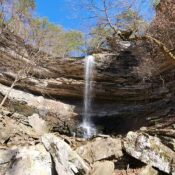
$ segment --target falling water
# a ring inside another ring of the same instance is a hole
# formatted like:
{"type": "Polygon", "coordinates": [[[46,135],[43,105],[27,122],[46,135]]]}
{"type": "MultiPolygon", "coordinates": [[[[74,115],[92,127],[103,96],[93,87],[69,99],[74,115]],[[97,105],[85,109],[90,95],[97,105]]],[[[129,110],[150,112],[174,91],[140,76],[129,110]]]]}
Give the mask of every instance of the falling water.
{"type": "Polygon", "coordinates": [[[84,131],[84,136],[85,138],[89,138],[95,134],[96,132],[95,128],[92,123],[91,119],[92,107],[92,93],[93,89],[92,85],[93,77],[94,57],[92,56],[87,56],[85,59],[85,80],[84,97],[84,113],[82,127],[84,131]]]}

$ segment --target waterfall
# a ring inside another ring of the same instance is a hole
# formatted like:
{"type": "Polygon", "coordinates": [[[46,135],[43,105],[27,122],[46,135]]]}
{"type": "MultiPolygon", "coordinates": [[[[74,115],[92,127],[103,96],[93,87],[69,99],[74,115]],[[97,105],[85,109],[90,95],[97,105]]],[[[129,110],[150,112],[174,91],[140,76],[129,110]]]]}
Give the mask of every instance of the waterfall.
{"type": "Polygon", "coordinates": [[[87,56],[85,59],[85,74],[84,72],[85,80],[84,97],[84,108],[83,121],[82,125],[81,125],[84,131],[84,136],[85,138],[89,138],[95,134],[96,132],[95,128],[91,120],[92,106],[92,95],[93,89],[92,85],[93,77],[94,57],[92,56],[87,56]]]}

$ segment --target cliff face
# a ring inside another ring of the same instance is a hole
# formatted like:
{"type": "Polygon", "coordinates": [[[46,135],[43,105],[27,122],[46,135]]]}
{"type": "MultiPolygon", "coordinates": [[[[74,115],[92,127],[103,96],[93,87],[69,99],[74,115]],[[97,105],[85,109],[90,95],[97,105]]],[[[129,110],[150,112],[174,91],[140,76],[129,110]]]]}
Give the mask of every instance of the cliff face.
{"type": "MultiPolygon", "coordinates": [[[[50,57],[42,59],[42,55],[37,55],[39,60],[39,64],[35,65],[29,74],[33,75],[28,79],[23,81],[23,83],[19,83],[17,87],[21,88],[25,86],[26,89],[34,92],[35,93],[49,95],[56,98],[66,98],[70,99],[75,97],[76,98],[83,98],[84,76],[84,59],[68,58],[63,59],[50,57]]],[[[102,54],[96,55],[96,66],[94,74],[95,79],[94,84],[94,99],[109,99],[115,100],[119,97],[123,97],[123,95],[128,94],[126,88],[128,85],[128,88],[134,84],[137,80],[132,73],[132,67],[138,65],[135,57],[130,50],[126,50],[116,54],[102,54]],[[123,85],[126,86],[123,89],[123,85]],[[118,89],[118,92],[115,90],[118,89]]],[[[23,69],[25,62],[30,61],[30,51],[23,47],[23,41],[16,43],[17,38],[13,35],[9,36],[6,32],[2,37],[1,50],[1,64],[2,62],[1,71],[1,82],[11,85],[10,79],[12,81],[16,74],[18,70],[23,69]],[[16,50],[12,49],[16,46],[16,50]],[[23,56],[21,52],[25,53],[23,56]]],[[[133,95],[138,93],[133,91],[133,95]]]]}
{"type": "MultiPolygon", "coordinates": [[[[127,43],[130,46],[126,48],[121,41],[121,50],[116,54],[103,53],[95,55],[95,65],[93,87],[92,119],[98,131],[108,135],[100,134],[89,140],[67,136],[74,135],[78,136],[83,133],[78,127],[82,119],[83,111],[84,71],[84,58],[54,58],[50,55],[40,52],[36,57],[32,56],[39,51],[25,45],[23,40],[9,32],[5,32],[0,35],[0,101],[8,92],[19,70],[29,70],[25,67],[32,65],[32,67],[27,73],[27,78],[18,81],[12,91],[11,91],[5,104],[5,109],[0,110],[0,174],[12,174],[16,175],[31,174],[45,174],[49,175],[60,174],[68,174],[72,175],[77,174],[108,175],[117,174],[175,174],[175,89],[174,85],[175,81],[175,61],[163,54],[160,49],[152,43],[145,41],[133,44],[127,43]],[[109,136],[112,133],[113,137],[109,136]]],[[[157,14],[149,29],[150,34],[164,43],[169,48],[173,51],[175,43],[174,24],[175,18],[174,14],[175,5],[174,0],[162,0],[157,7],[157,14]]]]}

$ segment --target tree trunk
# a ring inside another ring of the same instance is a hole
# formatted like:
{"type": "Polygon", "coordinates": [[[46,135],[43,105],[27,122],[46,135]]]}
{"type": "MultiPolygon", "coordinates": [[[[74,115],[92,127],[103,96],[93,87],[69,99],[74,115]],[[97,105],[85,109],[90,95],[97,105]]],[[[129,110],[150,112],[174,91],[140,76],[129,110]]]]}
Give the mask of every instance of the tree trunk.
{"type": "Polygon", "coordinates": [[[148,40],[156,44],[165,55],[167,55],[167,56],[175,61],[175,56],[172,52],[170,48],[169,50],[165,45],[164,43],[163,43],[159,40],[149,35],[144,35],[146,36],[136,36],[132,38],[127,39],[131,41],[134,40],[148,40]]]}
{"type": "Polygon", "coordinates": [[[9,95],[13,88],[16,84],[18,80],[17,79],[16,77],[14,81],[11,85],[10,88],[7,93],[2,100],[0,104],[0,108],[1,110],[3,106],[9,95]]]}

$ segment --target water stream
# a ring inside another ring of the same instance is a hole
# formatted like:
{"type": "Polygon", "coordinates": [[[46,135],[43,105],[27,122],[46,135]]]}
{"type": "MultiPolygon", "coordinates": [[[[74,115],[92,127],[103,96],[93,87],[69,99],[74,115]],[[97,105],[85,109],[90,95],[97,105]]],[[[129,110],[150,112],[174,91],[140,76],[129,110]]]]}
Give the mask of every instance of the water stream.
{"type": "Polygon", "coordinates": [[[96,130],[93,124],[91,119],[92,109],[92,99],[93,87],[92,85],[93,81],[93,77],[94,61],[94,57],[92,56],[87,56],[85,59],[85,80],[84,97],[84,107],[83,120],[82,125],[81,125],[84,131],[84,138],[89,138],[96,134],[96,130]]]}

